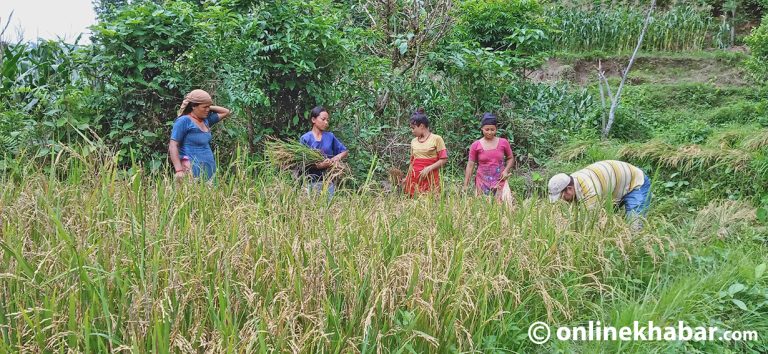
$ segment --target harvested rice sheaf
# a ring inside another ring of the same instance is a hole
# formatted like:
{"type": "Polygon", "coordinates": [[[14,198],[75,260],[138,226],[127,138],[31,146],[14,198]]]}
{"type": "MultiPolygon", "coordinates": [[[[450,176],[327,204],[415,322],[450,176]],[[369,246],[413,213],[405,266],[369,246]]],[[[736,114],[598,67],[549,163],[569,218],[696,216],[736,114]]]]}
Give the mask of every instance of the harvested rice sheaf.
{"type": "Polygon", "coordinates": [[[745,148],[751,151],[755,151],[763,148],[768,146],[768,129],[765,129],[760,132],[752,136],[745,140],[743,144],[745,148]]]}
{"type": "MultiPolygon", "coordinates": [[[[318,150],[306,146],[300,143],[282,140],[274,138],[268,138],[265,143],[265,156],[268,162],[279,169],[289,171],[305,171],[308,167],[326,160],[325,156],[318,150]]],[[[350,174],[350,168],[345,162],[338,162],[330,166],[324,175],[332,180],[337,180],[343,176],[350,174]]]]}
{"type": "Polygon", "coordinates": [[[633,160],[646,160],[667,167],[679,169],[684,171],[697,170],[705,170],[717,168],[729,168],[734,171],[742,171],[746,169],[750,160],[750,155],[743,150],[697,145],[674,146],[661,141],[655,140],[641,144],[630,144],[621,149],[619,153],[622,158],[633,160]]]}
{"type": "Polygon", "coordinates": [[[265,143],[265,156],[269,162],[280,169],[289,170],[297,168],[302,168],[323,161],[325,158],[320,151],[310,148],[300,143],[281,140],[273,138],[269,138],[265,143]]]}

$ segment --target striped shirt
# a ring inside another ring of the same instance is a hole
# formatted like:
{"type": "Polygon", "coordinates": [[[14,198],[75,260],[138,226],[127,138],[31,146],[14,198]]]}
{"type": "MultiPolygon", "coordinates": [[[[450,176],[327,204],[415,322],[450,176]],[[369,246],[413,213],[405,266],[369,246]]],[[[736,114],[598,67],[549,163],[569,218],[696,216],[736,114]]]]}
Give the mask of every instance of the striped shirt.
{"type": "Polygon", "coordinates": [[[627,193],[643,185],[645,176],[643,171],[636,167],[626,162],[611,160],[607,160],[594,163],[581,170],[574,172],[571,176],[574,180],[574,185],[577,199],[585,202],[588,207],[593,207],[596,203],[604,201],[610,196],[617,205],[627,193]]]}

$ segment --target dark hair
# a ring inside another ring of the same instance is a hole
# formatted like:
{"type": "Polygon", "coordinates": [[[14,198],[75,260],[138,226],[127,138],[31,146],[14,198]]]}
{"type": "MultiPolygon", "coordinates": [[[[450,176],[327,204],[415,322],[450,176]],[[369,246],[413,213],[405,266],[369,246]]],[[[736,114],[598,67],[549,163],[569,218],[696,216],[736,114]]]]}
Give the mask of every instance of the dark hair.
{"type": "Polygon", "coordinates": [[[192,112],[193,109],[201,103],[195,103],[189,102],[185,107],[182,113],[182,115],[187,115],[192,112]]]}
{"type": "Polygon", "coordinates": [[[485,112],[482,116],[481,121],[481,128],[486,125],[492,125],[496,126],[497,124],[497,116],[494,114],[489,112],[485,112]]]}
{"type": "Polygon", "coordinates": [[[319,116],[322,112],[326,112],[327,114],[327,110],[322,106],[315,106],[310,112],[310,121],[311,123],[312,119],[319,117],[319,116]]]}
{"type": "Polygon", "coordinates": [[[570,181],[568,185],[569,186],[574,186],[575,184],[573,177],[569,176],[570,177],[570,181]]]}
{"type": "Polygon", "coordinates": [[[427,128],[429,128],[430,124],[429,120],[427,116],[424,111],[424,108],[419,108],[411,115],[410,120],[410,124],[417,126],[422,125],[423,125],[427,128]]]}

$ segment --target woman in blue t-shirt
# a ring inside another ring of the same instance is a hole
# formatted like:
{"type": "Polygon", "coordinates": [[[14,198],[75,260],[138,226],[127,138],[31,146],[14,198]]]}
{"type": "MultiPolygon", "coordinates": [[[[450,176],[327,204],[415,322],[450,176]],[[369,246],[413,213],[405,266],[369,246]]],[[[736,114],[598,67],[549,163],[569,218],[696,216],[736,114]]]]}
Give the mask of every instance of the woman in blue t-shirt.
{"type": "MultiPolygon", "coordinates": [[[[303,135],[299,140],[302,144],[311,148],[319,150],[326,159],[319,163],[309,166],[305,172],[308,179],[311,184],[310,189],[321,190],[323,182],[323,176],[330,167],[348,155],[347,149],[333,133],[327,131],[329,124],[329,115],[326,109],[321,106],[316,106],[310,112],[310,118],[312,125],[311,130],[303,135]]],[[[331,196],[336,188],[331,181],[328,186],[328,191],[331,196]]]]}
{"type": "Polygon", "coordinates": [[[210,127],[229,116],[231,110],[221,107],[212,105],[212,98],[207,92],[197,89],[187,94],[178,112],[178,116],[173,125],[169,147],[169,157],[175,169],[177,178],[182,178],[190,173],[196,178],[201,176],[210,181],[216,170],[216,163],[210,145],[212,137],[210,127]]]}

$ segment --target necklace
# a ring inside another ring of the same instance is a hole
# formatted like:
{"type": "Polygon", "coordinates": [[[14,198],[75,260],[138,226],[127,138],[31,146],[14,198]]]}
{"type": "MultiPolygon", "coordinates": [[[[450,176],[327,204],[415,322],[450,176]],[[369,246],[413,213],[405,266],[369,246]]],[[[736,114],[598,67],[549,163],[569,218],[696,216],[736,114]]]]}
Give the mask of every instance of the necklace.
{"type": "Polygon", "coordinates": [[[197,118],[195,115],[190,114],[189,116],[193,119],[193,121],[198,128],[202,131],[204,132],[208,132],[208,127],[204,124],[204,120],[202,119],[197,118]]]}
{"type": "Polygon", "coordinates": [[[429,135],[426,136],[423,141],[419,138],[417,138],[417,140],[419,143],[423,143],[427,141],[427,139],[431,136],[431,132],[430,131],[429,135]]]}

